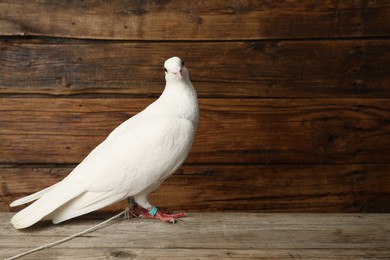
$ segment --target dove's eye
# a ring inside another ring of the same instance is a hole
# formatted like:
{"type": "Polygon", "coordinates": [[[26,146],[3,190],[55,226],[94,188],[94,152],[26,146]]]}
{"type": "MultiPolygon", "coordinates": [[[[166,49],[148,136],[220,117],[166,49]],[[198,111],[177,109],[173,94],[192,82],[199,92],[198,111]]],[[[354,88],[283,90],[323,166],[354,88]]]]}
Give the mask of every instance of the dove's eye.
{"type": "Polygon", "coordinates": [[[184,62],[182,60],[181,65],[184,66],[184,62]]]}
{"type": "Polygon", "coordinates": [[[166,68],[163,69],[165,70],[163,71],[168,72],[166,68]]]}

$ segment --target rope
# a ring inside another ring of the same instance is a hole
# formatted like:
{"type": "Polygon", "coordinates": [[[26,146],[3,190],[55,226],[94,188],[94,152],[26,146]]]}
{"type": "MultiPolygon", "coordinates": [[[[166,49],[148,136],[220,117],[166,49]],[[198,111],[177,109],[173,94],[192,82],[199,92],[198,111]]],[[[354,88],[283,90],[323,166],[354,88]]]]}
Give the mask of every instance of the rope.
{"type": "Polygon", "coordinates": [[[96,230],[100,228],[111,221],[123,215],[126,217],[130,216],[129,215],[129,208],[127,208],[118,214],[104,221],[85,230],[75,234],[69,236],[51,243],[46,244],[35,248],[28,251],[26,251],[16,255],[9,258],[5,258],[4,260],[13,260],[40,250],[50,248],[65,242],[77,237],[81,236],[96,230]]]}

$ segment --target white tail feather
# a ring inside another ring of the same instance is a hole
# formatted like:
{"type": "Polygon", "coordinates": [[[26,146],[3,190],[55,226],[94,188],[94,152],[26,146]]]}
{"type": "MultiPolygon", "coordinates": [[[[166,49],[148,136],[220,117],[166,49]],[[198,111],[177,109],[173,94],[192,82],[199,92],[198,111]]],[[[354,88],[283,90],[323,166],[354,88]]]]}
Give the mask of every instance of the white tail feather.
{"type": "MultiPolygon", "coordinates": [[[[16,229],[20,229],[28,227],[34,224],[44,218],[44,217],[63,205],[70,200],[81,194],[77,191],[68,192],[68,194],[63,194],[57,191],[58,192],[48,192],[39,199],[32,204],[26,208],[15,214],[11,220],[11,222],[16,229]]],[[[58,189],[53,189],[50,191],[55,191],[58,189]]]]}
{"type": "Polygon", "coordinates": [[[49,187],[37,192],[27,196],[21,198],[14,201],[9,205],[12,207],[19,206],[36,200],[43,196],[45,194],[49,191],[55,186],[58,184],[58,183],[49,187]]]}

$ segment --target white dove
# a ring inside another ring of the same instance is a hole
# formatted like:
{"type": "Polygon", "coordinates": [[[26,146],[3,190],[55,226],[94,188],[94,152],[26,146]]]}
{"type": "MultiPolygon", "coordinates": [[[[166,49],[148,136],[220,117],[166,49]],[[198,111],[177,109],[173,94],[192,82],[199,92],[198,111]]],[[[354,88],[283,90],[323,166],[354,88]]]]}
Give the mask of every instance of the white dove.
{"type": "Polygon", "coordinates": [[[99,209],[125,199],[133,203],[133,213],[139,216],[169,221],[186,216],[182,213],[171,214],[160,211],[148,201],[147,195],[157,189],[163,181],[171,175],[182,165],[190,151],[198,124],[198,118],[199,112],[196,92],[190,80],[188,71],[181,59],[177,57],[172,57],[164,62],[166,85],[160,97],[141,112],[124,122],[111,132],[107,138],[101,143],[66,177],[61,181],[45,189],[10,203],[12,207],[36,201],[13,216],[11,222],[16,229],[26,228],[41,220],[51,220],[55,224],[99,209]]]}

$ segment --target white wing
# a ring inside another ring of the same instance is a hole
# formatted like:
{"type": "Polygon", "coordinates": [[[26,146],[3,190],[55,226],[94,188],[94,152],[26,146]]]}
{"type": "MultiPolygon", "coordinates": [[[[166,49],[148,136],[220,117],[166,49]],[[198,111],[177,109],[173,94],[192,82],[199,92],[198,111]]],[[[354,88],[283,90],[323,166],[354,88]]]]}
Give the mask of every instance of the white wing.
{"type": "MultiPolygon", "coordinates": [[[[11,221],[16,228],[25,228],[42,219],[52,219],[56,223],[96,210],[142,192],[159,184],[183,163],[190,150],[195,132],[195,128],[189,120],[165,116],[153,117],[155,118],[139,119],[136,124],[121,125],[120,132],[110,136],[90,153],[63,181],[41,192],[28,196],[30,201],[37,197],[41,196],[38,200],[14,216],[11,221]]],[[[24,202],[22,197],[19,201],[24,202]]]]}

